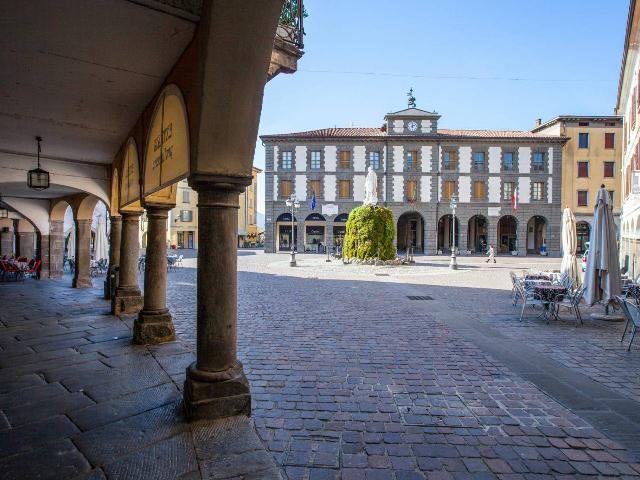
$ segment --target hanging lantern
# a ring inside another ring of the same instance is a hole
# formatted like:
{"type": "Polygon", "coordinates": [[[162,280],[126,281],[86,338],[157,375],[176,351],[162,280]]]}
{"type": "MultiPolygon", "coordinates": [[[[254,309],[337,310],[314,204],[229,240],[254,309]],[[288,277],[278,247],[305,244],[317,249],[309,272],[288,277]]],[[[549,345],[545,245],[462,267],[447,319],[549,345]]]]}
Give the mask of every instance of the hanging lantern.
{"type": "Polygon", "coordinates": [[[37,152],[38,168],[34,169],[28,171],[28,175],[27,179],[28,187],[37,190],[43,190],[49,188],[49,172],[46,171],[40,168],[40,162],[41,144],[42,138],[38,136],[36,139],[38,143],[37,152]]]}

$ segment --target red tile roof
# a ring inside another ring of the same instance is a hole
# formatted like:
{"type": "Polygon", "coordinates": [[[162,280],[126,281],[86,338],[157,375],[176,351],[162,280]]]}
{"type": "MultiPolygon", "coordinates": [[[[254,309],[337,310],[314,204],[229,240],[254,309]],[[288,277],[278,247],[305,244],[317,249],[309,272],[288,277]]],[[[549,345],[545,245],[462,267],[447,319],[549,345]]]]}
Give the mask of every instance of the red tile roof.
{"type": "MultiPolygon", "coordinates": [[[[283,134],[265,135],[259,137],[263,140],[294,139],[294,138],[315,139],[361,138],[382,137],[413,137],[405,135],[389,135],[387,131],[380,128],[354,127],[349,127],[345,128],[331,128],[283,134]]],[[[481,130],[468,130],[438,129],[437,133],[427,134],[417,138],[430,138],[443,140],[450,139],[475,139],[479,138],[494,139],[520,139],[543,140],[562,140],[566,137],[551,135],[543,135],[525,131],[481,130]]]]}

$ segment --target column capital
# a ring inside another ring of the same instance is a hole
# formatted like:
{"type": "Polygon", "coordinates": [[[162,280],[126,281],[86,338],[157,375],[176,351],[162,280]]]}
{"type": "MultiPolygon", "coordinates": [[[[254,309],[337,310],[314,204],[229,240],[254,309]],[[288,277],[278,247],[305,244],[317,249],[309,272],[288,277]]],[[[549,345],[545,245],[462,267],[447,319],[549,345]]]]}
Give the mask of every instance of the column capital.
{"type": "Polygon", "coordinates": [[[157,204],[153,203],[146,205],[147,216],[149,217],[154,216],[158,216],[167,217],[169,211],[176,207],[175,205],[167,204],[157,204]]]}
{"type": "Polygon", "coordinates": [[[122,220],[128,220],[132,219],[136,220],[142,215],[143,211],[144,210],[139,210],[141,211],[120,211],[120,214],[122,218],[122,220]]]}
{"type": "Polygon", "coordinates": [[[111,223],[115,223],[123,221],[122,220],[122,216],[120,215],[111,215],[109,218],[111,223]]]}
{"type": "Polygon", "coordinates": [[[247,186],[251,185],[252,181],[252,176],[229,176],[206,174],[192,174],[188,180],[190,187],[197,191],[199,195],[204,192],[211,191],[231,191],[236,193],[240,193],[244,192],[247,186]]]}

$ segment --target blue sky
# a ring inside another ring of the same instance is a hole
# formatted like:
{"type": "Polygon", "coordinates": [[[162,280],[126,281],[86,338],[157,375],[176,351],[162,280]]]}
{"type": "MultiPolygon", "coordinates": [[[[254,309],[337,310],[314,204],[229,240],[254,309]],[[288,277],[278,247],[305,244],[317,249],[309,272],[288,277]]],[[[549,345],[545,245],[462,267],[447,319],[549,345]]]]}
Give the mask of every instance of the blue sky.
{"type": "MultiPolygon", "coordinates": [[[[615,103],[629,0],[540,0],[528,2],[515,0],[397,0],[304,0],[309,16],[305,20],[305,53],[295,74],[278,76],[266,86],[259,134],[280,133],[338,126],[381,126],[385,113],[406,108],[406,92],[413,86],[418,108],[436,111],[442,115],[439,126],[443,128],[500,129],[531,129],[536,118],[548,119],[561,114],[611,114],[615,103]]],[[[264,169],[264,151],[258,139],[253,165],[264,169]]],[[[264,211],[264,177],[262,173],[259,186],[259,211],[264,211]]]]}

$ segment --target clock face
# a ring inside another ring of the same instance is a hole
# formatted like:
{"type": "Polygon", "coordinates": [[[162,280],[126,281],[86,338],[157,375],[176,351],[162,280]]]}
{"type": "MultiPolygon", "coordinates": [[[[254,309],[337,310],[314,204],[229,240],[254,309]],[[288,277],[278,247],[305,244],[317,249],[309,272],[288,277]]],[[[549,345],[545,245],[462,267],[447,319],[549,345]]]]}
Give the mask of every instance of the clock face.
{"type": "Polygon", "coordinates": [[[417,130],[418,126],[417,122],[413,121],[411,121],[407,124],[407,129],[408,127],[409,131],[414,132],[417,130]]]}

